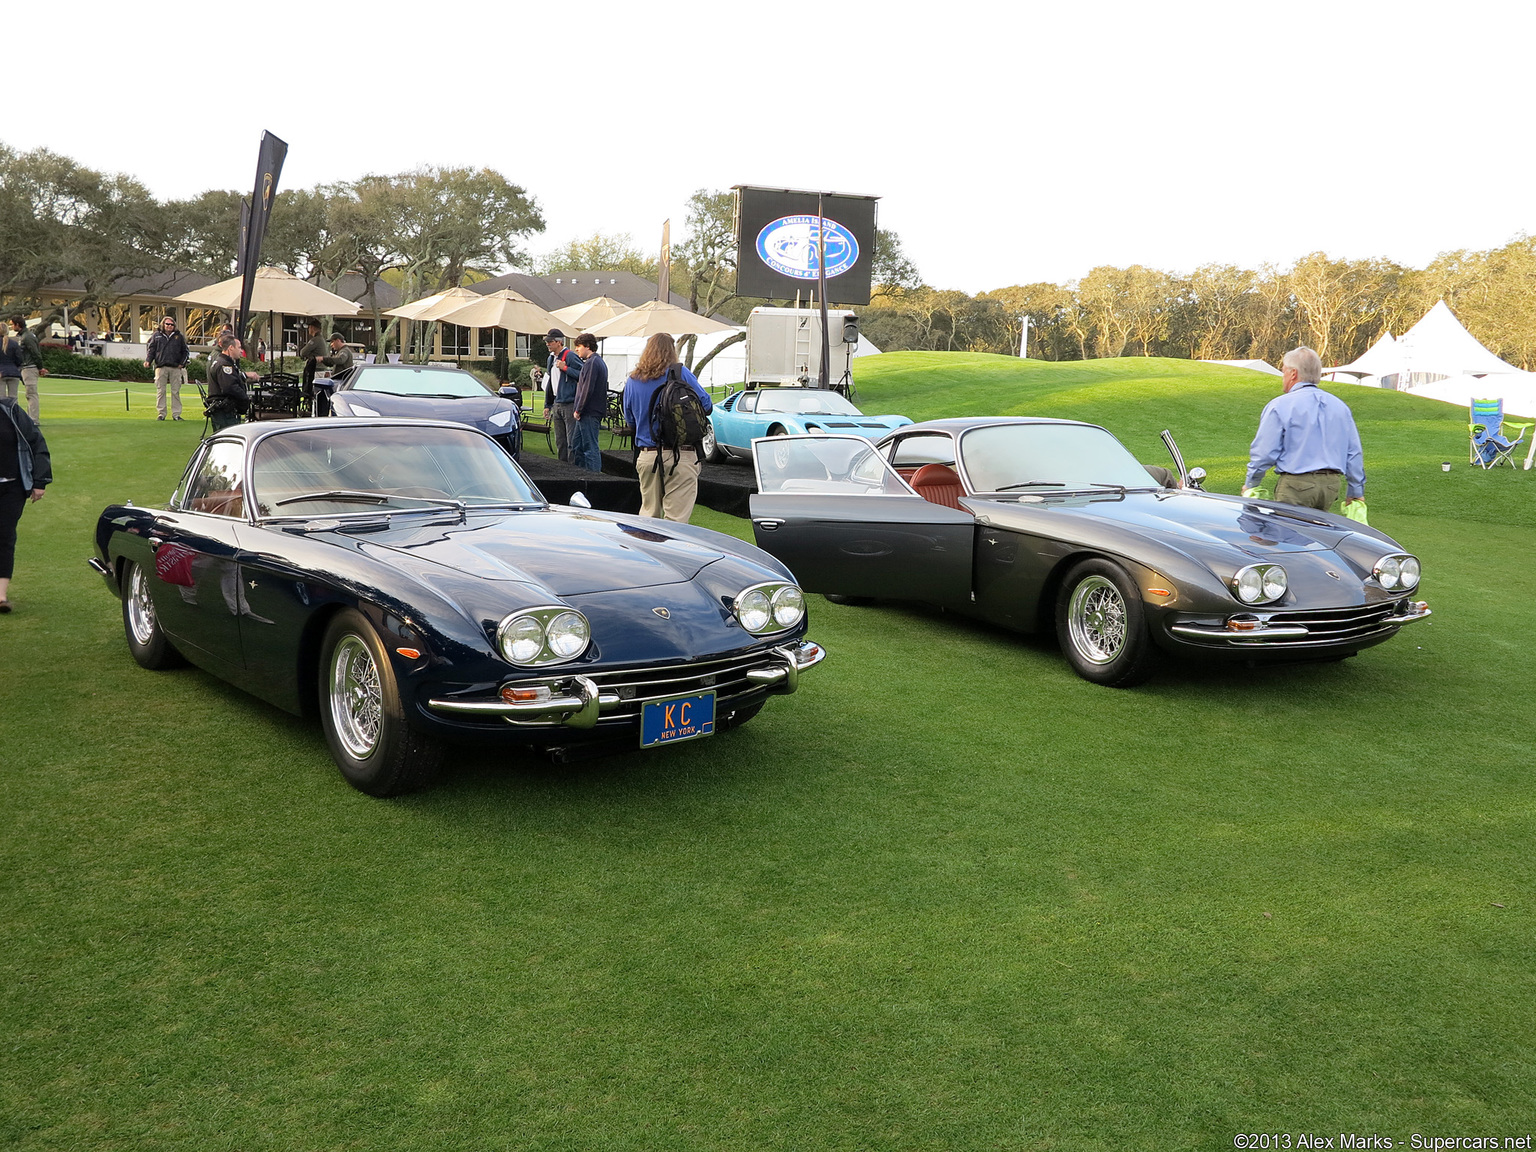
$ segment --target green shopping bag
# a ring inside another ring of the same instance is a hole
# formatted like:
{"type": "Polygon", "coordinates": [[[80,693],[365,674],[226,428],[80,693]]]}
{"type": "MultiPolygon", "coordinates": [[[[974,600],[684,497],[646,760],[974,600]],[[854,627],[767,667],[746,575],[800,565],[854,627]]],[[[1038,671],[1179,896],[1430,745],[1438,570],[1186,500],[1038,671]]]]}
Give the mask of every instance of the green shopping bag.
{"type": "Polygon", "coordinates": [[[1367,518],[1367,505],[1363,499],[1355,502],[1345,501],[1342,510],[1343,515],[1362,524],[1369,526],[1369,522],[1367,518]]]}

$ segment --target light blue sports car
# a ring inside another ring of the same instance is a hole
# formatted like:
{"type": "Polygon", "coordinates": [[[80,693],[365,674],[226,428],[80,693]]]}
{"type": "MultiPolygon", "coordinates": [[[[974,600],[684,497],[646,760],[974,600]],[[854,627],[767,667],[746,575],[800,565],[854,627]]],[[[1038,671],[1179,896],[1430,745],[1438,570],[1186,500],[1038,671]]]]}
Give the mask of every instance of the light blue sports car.
{"type": "Polygon", "coordinates": [[[898,427],[911,424],[913,420],[901,415],[867,416],[836,390],[792,387],[747,388],[714,405],[703,447],[708,461],[735,459],[751,461],[751,440],[763,436],[796,435],[819,431],[844,435],[858,435],[875,441],[898,427]]]}

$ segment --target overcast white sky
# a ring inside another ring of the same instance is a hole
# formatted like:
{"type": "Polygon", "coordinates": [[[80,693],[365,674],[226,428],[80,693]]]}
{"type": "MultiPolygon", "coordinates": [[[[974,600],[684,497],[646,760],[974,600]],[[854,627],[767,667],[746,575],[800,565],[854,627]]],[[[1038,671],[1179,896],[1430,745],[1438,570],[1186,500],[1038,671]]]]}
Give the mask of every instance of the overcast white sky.
{"type": "Polygon", "coordinates": [[[130,10],[92,3],[72,6],[67,39],[38,17],[7,45],[5,142],[22,149],[45,145],[92,167],[134,174],[163,198],[251,185],[260,131],[270,129],[290,143],[283,188],[432,164],[492,166],[529,190],[549,223],[535,252],[596,232],[628,232],[649,249],[695,189],[754,183],[880,195],[880,224],[898,232],[928,283],[974,291],[1017,283],[1076,278],[1098,264],[1144,264],[1180,272],[1207,262],[1286,264],[1312,250],[1422,265],[1443,249],[1495,247],[1536,226],[1536,105],[1530,56],[1536,9],[1531,3],[1193,0],[1071,0],[1049,4],[907,3],[721,4],[679,0],[485,3],[461,0],[214,5],[176,1],[130,10]],[[251,88],[237,99],[232,86],[244,68],[251,88]],[[231,47],[253,28],[260,38],[249,50],[231,47]]]}

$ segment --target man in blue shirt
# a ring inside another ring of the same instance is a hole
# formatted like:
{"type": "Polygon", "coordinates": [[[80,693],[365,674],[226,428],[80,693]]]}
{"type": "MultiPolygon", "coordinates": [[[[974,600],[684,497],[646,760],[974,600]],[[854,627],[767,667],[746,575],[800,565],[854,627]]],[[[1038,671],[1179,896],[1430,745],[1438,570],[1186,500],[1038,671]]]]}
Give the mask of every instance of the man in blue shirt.
{"type": "Polygon", "coordinates": [[[597,352],[597,339],[584,332],[574,342],[575,352],[582,362],[574,403],[575,432],[571,452],[571,462],[581,468],[596,472],[602,471],[599,435],[601,422],[608,409],[608,368],[597,352]]]}
{"type": "Polygon", "coordinates": [[[1363,501],[1365,480],[1361,442],[1349,406],[1318,386],[1322,370],[1319,355],[1306,346],[1289,351],[1282,360],[1283,394],[1265,406],[1252,447],[1243,495],[1251,498],[1271,467],[1276,471],[1275,501],[1327,511],[1338,498],[1341,480],[1347,481],[1346,504],[1363,501]]]}
{"type": "Polygon", "coordinates": [[[575,429],[574,410],[575,393],[581,370],[581,361],[572,351],[566,348],[564,334],[557,329],[551,329],[545,339],[549,354],[546,366],[546,391],[545,414],[547,422],[552,419],[558,458],[563,462],[570,462],[572,457],[571,448],[575,429]]]}

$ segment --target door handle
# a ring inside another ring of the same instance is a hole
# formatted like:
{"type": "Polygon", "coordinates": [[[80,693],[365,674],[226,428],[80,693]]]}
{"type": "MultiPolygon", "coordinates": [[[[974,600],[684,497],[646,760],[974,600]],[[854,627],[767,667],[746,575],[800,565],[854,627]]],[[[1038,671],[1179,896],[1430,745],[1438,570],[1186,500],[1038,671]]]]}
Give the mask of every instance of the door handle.
{"type": "Polygon", "coordinates": [[[162,538],[155,536],[151,536],[147,538],[149,546],[152,552],[157,552],[164,543],[162,538]]]}
{"type": "Polygon", "coordinates": [[[784,521],[779,519],[759,519],[754,521],[755,526],[759,527],[766,531],[776,530],[783,525],[784,521]]]}

